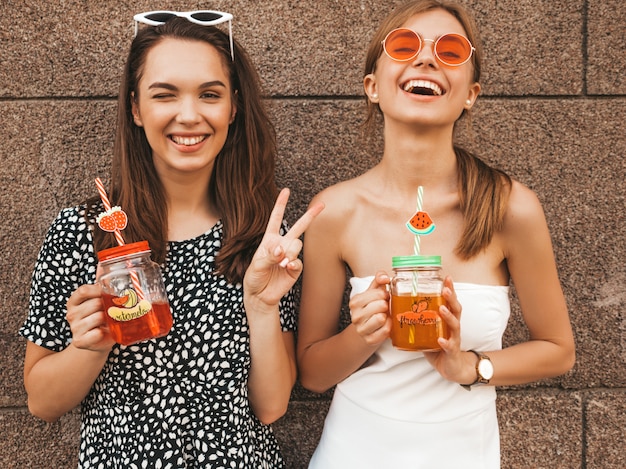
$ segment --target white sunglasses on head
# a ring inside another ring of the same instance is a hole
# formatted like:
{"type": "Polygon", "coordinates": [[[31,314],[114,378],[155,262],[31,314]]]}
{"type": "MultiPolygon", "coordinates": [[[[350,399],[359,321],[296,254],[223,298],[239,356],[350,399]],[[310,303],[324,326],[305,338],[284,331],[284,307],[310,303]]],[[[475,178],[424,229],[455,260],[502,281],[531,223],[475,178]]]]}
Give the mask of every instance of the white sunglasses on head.
{"type": "Polygon", "coordinates": [[[232,23],[233,15],[225,12],[208,10],[198,10],[194,11],[181,12],[167,11],[155,11],[145,12],[134,15],[135,27],[135,36],[137,35],[139,22],[151,26],[156,26],[161,25],[173,17],[182,17],[193,23],[205,26],[212,26],[227,22],[229,27],[229,34],[231,58],[234,62],[234,54],[232,28],[232,23]]]}

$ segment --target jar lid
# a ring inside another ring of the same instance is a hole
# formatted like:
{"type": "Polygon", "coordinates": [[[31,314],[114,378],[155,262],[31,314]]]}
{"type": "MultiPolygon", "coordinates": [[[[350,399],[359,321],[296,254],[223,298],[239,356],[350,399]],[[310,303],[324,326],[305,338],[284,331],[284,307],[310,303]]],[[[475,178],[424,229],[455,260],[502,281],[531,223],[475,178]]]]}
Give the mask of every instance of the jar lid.
{"type": "Polygon", "coordinates": [[[126,244],[103,250],[98,252],[97,255],[100,262],[106,261],[111,259],[118,258],[123,256],[145,252],[150,252],[148,241],[143,240],[135,243],[126,244]]]}
{"type": "Polygon", "coordinates": [[[396,269],[397,268],[426,267],[441,267],[441,256],[434,256],[414,255],[409,256],[398,256],[392,258],[392,268],[396,269]]]}

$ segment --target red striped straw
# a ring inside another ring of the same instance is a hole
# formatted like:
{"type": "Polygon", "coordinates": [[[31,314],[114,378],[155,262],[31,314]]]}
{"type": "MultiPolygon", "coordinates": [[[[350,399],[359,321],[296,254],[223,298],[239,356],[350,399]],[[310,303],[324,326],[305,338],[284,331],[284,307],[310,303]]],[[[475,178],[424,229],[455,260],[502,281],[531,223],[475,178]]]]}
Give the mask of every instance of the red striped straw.
{"type": "MultiPolygon", "coordinates": [[[[104,206],[105,210],[108,211],[112,208],[105,189],[101,180],[98,176],[95,180],[96,184],[99,194],[104,206]]],[[[130,276],[135,290],[140,300],[145,298],[140,282],[138,276],[134,270],[130,270],[130,276]]],[[[114,232],[118,245],[122,246],[126,244],[125,243],[120,230],[116,228],[114,232]]]]}

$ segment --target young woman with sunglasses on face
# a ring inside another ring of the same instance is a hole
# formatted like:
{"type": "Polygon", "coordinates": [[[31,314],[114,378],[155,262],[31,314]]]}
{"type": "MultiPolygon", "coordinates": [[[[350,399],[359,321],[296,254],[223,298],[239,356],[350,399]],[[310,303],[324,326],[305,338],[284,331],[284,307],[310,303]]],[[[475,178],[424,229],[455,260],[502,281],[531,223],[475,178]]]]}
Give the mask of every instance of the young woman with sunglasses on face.
{"type": "Polygon", "coordinates": [[[320,393],[337,385],[320,442],[311,461],[310,468],[383,467],[440,468],[497,468],[500,464],[499,439],[494,386],[521,384],[561,374],[574,366],[574,343],[566,305],[558,277],[547,225],[540,203],[532,191],[453,144],[453,129],[459,118],[473,107],[480,90],[480,51],[476,30],[466,11],[460,5],[432,0],[418,0],[397,8],[380,26],[368,48],[364,81],[370,120],[379,112],[384,122],[384,151],[378,164],[359,177],[325,189],[313,199],[326,205],[324,212],[313,221],[305,236],[303,280],[298,341],[299,380],[309,389],[320,393]],[[413,255],[415,237],[404,225],[415,213],[418,187],[423,186],[423,208],[436,224],[436,230],[420,239],[420,254],[441,256],[445,276],[443,294],[447,304],[438,310],[450,331],[449,339],[439,338],[440,351],[413,352],[394,349],[390,341],[389,288],[393,256],[413,255]],[[530,340],[502,350],[502,336],[510,314],[509,283],[515,284],[530,340]],[[347,271],[351,275],[350,324],[337,333],[347,271]]]}
{"type": "MultiPolygon", "coordinates": [[[[25,381],[31,413],[51,422],[82,403],[82,419],[79,467],[276,468],[284,465],[269,424],[284,414],[296,376],[294,334],[296,315],[292,286],[301,272],[299,237],[322,207],[318,204],[287,230],[282,221],[289,191],[278,192],[274,181],[275,135],[263,106],[258,77],[245,51],[226,33],[199,18],[166,13],[166,19],[140,28],[131,46],[120,91],[116,140],[109,193],[112,204],[121,206],[129,216],[124,236],[127,243],[148,240],[155,261],[161,265],[175,324],[167,336],[125,347],[115,344],[105,326],[101,287],[95,283],[97,264],[95,252],[117,245],[114,236],[97,228],[94,218],[104,210],[99,197],[60,213],[48,233],[36,265],[32,285],[29,316],[20,332],[26,338],[25,381]]],[[[139,15],[140,23],[159,16],[139,15]]]]}

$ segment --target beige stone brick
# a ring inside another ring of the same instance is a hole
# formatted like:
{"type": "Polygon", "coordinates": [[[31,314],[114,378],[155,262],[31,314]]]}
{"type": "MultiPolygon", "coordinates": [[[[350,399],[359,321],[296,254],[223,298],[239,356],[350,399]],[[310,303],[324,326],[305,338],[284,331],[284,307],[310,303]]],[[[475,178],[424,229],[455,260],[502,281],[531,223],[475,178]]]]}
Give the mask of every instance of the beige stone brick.
{"type": "Polygon", "coordinates": [[[588,5],[587,34],[587,90],[589,94],[598,95],[626,95],[626,55],[623,48],[626,43],[626,9],[622,0],[589,0],[588,5]]]}
{"type": "Polygon", "coordinates": [[[63,417],[57,422],[50,424],[29,415],[27,411],[11,409],[0,413],[0,468],[32,468],[49,469],[72,468],[77,467],[79,416],[76,411],[63,417]]]}
{"type": "Polygon", "coordinates": [[[586,436],[586,469],[621,469],[626,467],[626,419],[626,395],[622,389],[610,392],[592,392],[585,403],[585,414],[587,427],[586,436]]]}
{"type": "Polygon", "coordinates": [[[530,468],[537,469],[570,469],[581,467],[583,423],[582,414],[582,401],[578,393],[552,392],[545,390],[520,392],[500,392],[498,399],[498,407],[501,437],[502,469],[530,468]]]}

